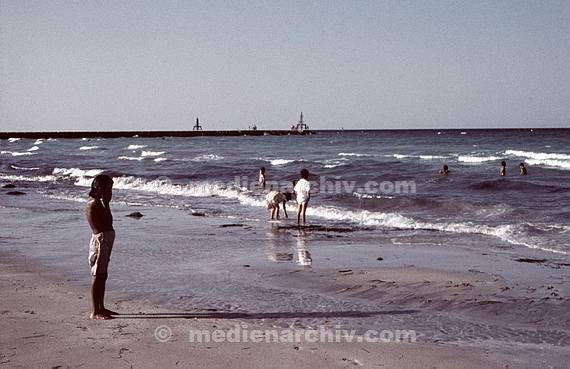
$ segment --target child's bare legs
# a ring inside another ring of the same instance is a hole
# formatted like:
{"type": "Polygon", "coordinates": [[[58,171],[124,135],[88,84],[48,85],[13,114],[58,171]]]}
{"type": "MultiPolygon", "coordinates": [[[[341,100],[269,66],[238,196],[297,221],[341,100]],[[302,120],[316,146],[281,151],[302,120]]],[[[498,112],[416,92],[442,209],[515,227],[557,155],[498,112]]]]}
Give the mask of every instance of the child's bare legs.
{"type": "Polygon", "coordinates": [[[110,315],[117,314],[112,311],[105,308],[104,305],[105,283],[106,283],[107,275],[103,274],[101,275],[97,275],[92,277],[92,286],[91,290],[93,309],[90,318],[96,320],[109,319],[110,315]]]}
{"type": "Polygon", "coordinates": [[[298,223],[302,222],[301,221],[301,215],[303,223],[305,223],[305,216],[306,212],[307,202],[303,202],[305,203],[300,204],[298,208],[298,223]]]}

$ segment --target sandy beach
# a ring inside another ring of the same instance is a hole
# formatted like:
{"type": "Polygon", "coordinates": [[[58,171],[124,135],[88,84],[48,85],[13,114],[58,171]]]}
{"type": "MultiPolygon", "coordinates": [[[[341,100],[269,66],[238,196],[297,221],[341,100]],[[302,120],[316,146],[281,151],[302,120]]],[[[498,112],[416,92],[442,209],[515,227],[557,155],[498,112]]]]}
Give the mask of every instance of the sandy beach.
{"type": "Polygon", "coordinates": [[[88,228],[81,217],[83,204],[50,199],[49,209],[35,205],[33,194],[0,208],[3,225],[1,261],[1,366],[6,368],[61,367],[171,368],[178,367],[207,368],[229,367],[250,368],[340,367],[415,368],[564,368],[569,352],[569,266],[557,256],[545,261],[520,259],[512,250],[496,253],[483,252],[476,255],[461,248],[443,250],[378,244],[340,228],[307,227],[302,242],[287,223],[279,229],[272,224],[189,215],[186,228],[167,233],[169,219],[174,219],[179,210],[115,205],[116,227],[120,239],[111,266],[107,299],[109,308],[122,314],[109,321],[90,321],[89,276],[85,263],[88,228]],[[189,331],[228,331],[238,326],[253,330],[289,329],[298,333],[320,327],[351,329],[361,336],[368,330],[413,329],[418,334],[414,343],[383,342],[189,342],[189,331]],[[171,265],[153,265],[153,256],[147,255],[142,240],[152,245],[158,242],[218,247],[238,240],[251,242],[261,252],[255,257],[238,252],[228,259],[206,259],[188,269],[183,279],[169,280],[171,265]],[[257,296],[250,291],[274,296],[274,301],[250,301],[257,296]],[[125,216],[137,209],[146,215],[140,221],[125,216]],[[165,343],[156,331],[165,325],[170,331],[165,343]],[[208,286],[212,294],[199,294],[198,284],[208,286]],[[32,251],[39,245],[53,252],[32,251]],[[311,257],[310,267],[298,259],[311,257]],[[128,263],[144,263],[133,270],[128,263]],[[249,287],[233,294],[243,284],[249,287]]]}
{"type": "MultiPolygon", "coordinates": [[[[250,328],[265,329],[271,326],[271,319],[239,319],[227,318],[224,313],[184,314],[175,317],[158,306],[137,305],[134,301],[117,304],[111,303],[111,307],[135,313],[107,321],[88,321],[89,302],[86,291],[75,287],[52,271],[43,270],[36,265],[3,255],[1,269],[2,320],[0,328],[3,332],[1,340],[2,352],[0,364],[7,368],[55,367],[68,368],[154,368],[158,367],[217,368],[225,367],[246,368],[343,368],[354,367],[389,368],[535,368],[543,359],[526,355],[522,356],[506,352],[496,352],[452,345],[388,343],[377,344],[363,343],[189,343],[185,332],[189,329],[201,330],[230,329],[236,324],[245,322],[250,328]],[[153,336],[156,328],[164,325],[169,326],[174,334],[168,342],[160,342],[153,336]]],[[[561,361],[568,349],[551,350],[549,355],[558,355],[561,361]]],[[[111,292],[110,301],[119,297],[111,292]]]]}

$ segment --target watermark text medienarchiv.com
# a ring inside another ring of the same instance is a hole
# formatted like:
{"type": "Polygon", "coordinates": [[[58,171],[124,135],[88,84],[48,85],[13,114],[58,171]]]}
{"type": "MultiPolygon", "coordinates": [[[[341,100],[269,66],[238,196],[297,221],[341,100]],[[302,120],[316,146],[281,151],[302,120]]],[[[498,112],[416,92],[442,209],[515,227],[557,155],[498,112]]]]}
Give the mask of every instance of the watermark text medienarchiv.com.
{"type": "MultiPolygon", "coordinates": [[[[326,176],[313,176],[310,178],[312,194],[363,194],[367,195],[390,194],[413,194],[417,193],[417,189],[416,182],[412,180],[390,181],[384,180],[385,181],[370,180],[362,182],[351,180],[346,180],[339,176],[328,177],[326,176]]],[[[257,179],[253,180],[247,176],[236,176],[233,181],[226,182],[218,182],[219,188],[239,188],[254,192],[260,189],[260,185],[257,179]]],[[[265,189],[269,190],[284,191],[292,191],[293,187],[293,181],[287,180],[274,181],[268,179],[265,183],[265,189]]],[[[176,183],[166,176],[162,176],[154,180],[163,184],[192,188],[201,186],[201,183],[176,183]]]]}
{"type": "MultiPolygon", "coordinates": [[[[339,176],[328,177],[326,176],[314,176],[310,178],[311,184],[311,192],[315,193],[332,194],[349,194],[356,193],[373,195],[376,194],[413,194],[417,192],[416,184],[414,180],[391,181],[386,181],[369,180],[364,182],[360,182],[352,180],[346,180],[339,176]]],[[[237,187],[245,188],[251,191],[255,190],[259,186],[257,182],[251,180],[246,176],[236,176],[234,183],[237,187]]],[[[292,189],[292,181],[277,181],[267,180],[265,184],[265,189],[284,190],[292,189]]]]}
{"type": "MultiPolygon", "coordinates": [[[[253,329],[243,325],[237,325],[227,329],[200,330],[191,328],[177,334],[185,337],[189,343],[291,343],[297,344],[302,343],[416,343],[416,332],[412,330],[368,330],[358,335],[356,330],[341,329],[339,325],[333,328],[320,327],[313,329],[295,329],[291,328],[275,329],[253,329]]],[[[173,336],[173,330],[168,325],[160,325],[154,331],[154,338],[161,343],[170,341],[173,336]]]]}

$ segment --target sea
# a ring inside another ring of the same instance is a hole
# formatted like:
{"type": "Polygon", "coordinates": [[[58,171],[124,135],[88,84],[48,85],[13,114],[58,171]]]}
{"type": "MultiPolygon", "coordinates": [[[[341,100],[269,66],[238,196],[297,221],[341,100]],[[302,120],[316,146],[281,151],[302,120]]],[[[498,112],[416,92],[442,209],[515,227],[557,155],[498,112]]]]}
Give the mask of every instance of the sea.
{"type": "MultiPolygon", "coordinates": [[[[483,235],[493,246],[537,249],[550,253],[569,254],[570,247],[570,129],[519,129],[515,130],[449,130],[318,132],[313,135],[297,136],[159,138],[69,139],[20,139],[16,137],[1,141],[0,180],[25,182],[45,197],[84,202],[93,176],[103,172],[114,176],[115,202],[147,206],[167,207],[214,216],[239,217],[261,221],[267,219],[264,194],[271,189],[290,191],[302,168],[309,169],[313,191],[307,214],[310,224],[362,227],[377,233],[380,239],[386,238],[385,230],[402,229],[417,238],[418,231],[426,231],[419,236],[424,241],[436,234],[452,235],[461,240],[477,240],[483,235]],[[265,167],[268,184],[265,192],[257,186],[260,167],[265,167]],[[504,160],[507,164],[507,177],[499,177],[499,164],[504,160]],[[519,163],[525,163],[529,175],[519,176],[519,163]],[[438,172],[445,163],[450,169],[450,175],[442,176],[438,172]]],[[[288,204],[290,215],[295,218],[295,201],[288,204]]]]}
{"type": "Polygon", "coordinates": [[[39,139],[10,138],[0,141],[0,185],[15,184],[16,188],[0,188],[0,251],[13,252],[64,272],[68,280],[77,281],[87,290],[89,281],[87,253],[90,232],[83,213],[93,177],[103,172],[112,175],[114,183],[112,206],[117,234],[109,274],[110,308],[121,310],[120,299],[150,305],[163,312],[207,311],[269,314],[284,326],[334,324],[357,329],[402,327],[422,332],[423,341],[480,342],[511,342],[560,344],[558,313],[545,313],[544,332],[537,336],[534,328],[509,327],[508,319],[499,327],[459,317],[458,309],[389,313],[394,306],[379,306],[378,299],[329,292],[334,280],[315,287],[310,270],[337,270],[352,273],[351,268],[377,268],[381,266],[430,266],[441,270],[508,275],[509,280],[527,280],[541,287],[560,279],[570,251],[570,129],[518,129],[506,130],[321,131],[310,135],[206,137],[39,139]],[[271,221],[264,198],[269,190],[290,191],[301,170],[307,168],[312,188],[305,227],[297,227],[295,199],[287,204],[289,218],[271,221]],[[266,168],[266,188],[258,187],[259,168],[266,168]],[[300,275],[306,282],[290,285],[283,276],[300,275]],[[506,161],[507,176],[499,177],[500,161],[506,161]],[[526,165],[528,176],[519,176],[519,163],[526,165]],[[138,220],[126,216],[137,210],[144,216],[138,220]],[[538,264],[519,263],[520,258],[539,260],[538,264]],[[444,164],[450,168],[448,176],[438,173],[444,164]],[[20,191],[26,195],[7,195],[11,191],[20,191]]]}

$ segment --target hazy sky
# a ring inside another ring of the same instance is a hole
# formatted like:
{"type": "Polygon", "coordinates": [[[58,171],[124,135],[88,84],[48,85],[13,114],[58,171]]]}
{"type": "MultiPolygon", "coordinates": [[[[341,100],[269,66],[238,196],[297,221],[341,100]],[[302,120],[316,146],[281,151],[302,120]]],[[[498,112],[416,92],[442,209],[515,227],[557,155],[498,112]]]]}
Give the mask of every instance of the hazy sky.
{"type": "Polygon", "coordinates": [[[189,129],[198,114],[206,129],[239,129],[256,123],[260,128],[288,128],[302,110],[311,128],[380,128],[570,127],[570,1],[358,1],[354,0],[330,1],[52,1],[0,0],[0,130],[98,130],[189,129]]]}

